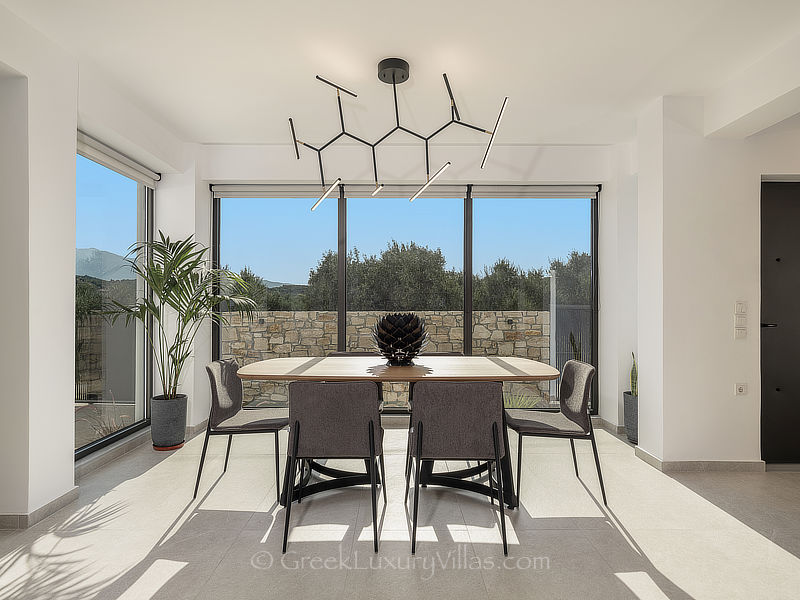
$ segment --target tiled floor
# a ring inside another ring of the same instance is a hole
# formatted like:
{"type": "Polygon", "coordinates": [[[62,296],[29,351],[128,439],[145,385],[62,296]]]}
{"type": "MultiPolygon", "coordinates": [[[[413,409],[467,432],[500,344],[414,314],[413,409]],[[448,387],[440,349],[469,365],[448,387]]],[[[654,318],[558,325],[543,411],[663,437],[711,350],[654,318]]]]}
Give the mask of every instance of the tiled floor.
{"type": "Polygon", "coordinates": [[[602,507],[589,444],[578,444],[581,479],[575,478],[567,441],[526,439],[521,510],[507,512],[510,558],[503,559],[497,514],[486,498],[432,487],[421,491],[419,545],[416,557],[410,556],[409,521],[402,499],[405,431],[387,430],[388,507],[379,500],[381,546],[378,555],[372,553],[371,511],[368,490],[353,488],[308,498],[293,508],[289,553],[280,555],[283,510],[275,506],[271,436],[243,436],[234,440],[229,472],[221,476],[225,439],[213,439],[198,501],[190,501],[202,440],[198,437],[174,454],[161,454],[144,446],[81,480],[81,499],[26,532],[0,532],[0,598],[226,599],[273,598],[404,598],[515,598],[708,599],[800,598],[800,473],[697,473],[668,477],[635,458],[631,447],[603,431],[597,432],[610,507],[602,507]]]}

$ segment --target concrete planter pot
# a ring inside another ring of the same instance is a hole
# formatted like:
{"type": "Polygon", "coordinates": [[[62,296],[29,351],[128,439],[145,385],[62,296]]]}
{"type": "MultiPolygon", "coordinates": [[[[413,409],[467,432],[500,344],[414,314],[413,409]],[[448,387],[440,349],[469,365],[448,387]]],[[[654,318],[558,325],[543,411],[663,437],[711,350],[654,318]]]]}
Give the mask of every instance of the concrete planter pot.
{"type": "Polygon", "coordinates": [[[623,392],[624,404],[624,424],[628,440],[634,444],[638,444],[638,396],[634,396],[629,392],[623,392]]]}
{"type": "Polygon", "coordinates": [[[162,451],[178,449],[183,446],[185,439],[187,404],[188,397],[184,394],[180,394],[175,397],[167,399],[163,395],[153,397],[151,401],[151,433],[154,449],[162,451]]]}

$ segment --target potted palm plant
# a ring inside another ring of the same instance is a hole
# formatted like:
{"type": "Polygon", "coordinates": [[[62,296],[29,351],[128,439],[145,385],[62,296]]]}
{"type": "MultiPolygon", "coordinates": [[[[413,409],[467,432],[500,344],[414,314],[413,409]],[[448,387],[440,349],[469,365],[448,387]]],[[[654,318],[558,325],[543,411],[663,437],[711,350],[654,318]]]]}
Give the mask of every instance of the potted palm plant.
{"type": "Polygon", "coordinates": [[[630,373],[630,391],[623,393],[624,399],[624,424],[628,440],[634,444],[638,444],[638,369],[635,354],[632,352],[632,365],[630,373]]]}
{"type": "Polygon", "coordinates": [[[152,440],[155,450],[168,450],[180,448],[184,444],[188,396],[178,391],[183,372],[193,351],[193,342],[202,324],[210,320],[222,324],[228,323],[223,314],[216,309],[222,305],[228,310],[233,309],[250,316],[256,304],[247,296],[248,286],[240,276],[227,269],[209,268],[207,257],[208,249],[190,237],[184,240],[172,240],[159,231],[159,240],[135,243],[125,259],[137,276],[146,284],[149,294],[128,306],[112,299],[112,305],[106,312],[112,323],[123,316],[127,325],[135,321],[142,323],[163,393],[152,398],[150,407],[152,440]]]}

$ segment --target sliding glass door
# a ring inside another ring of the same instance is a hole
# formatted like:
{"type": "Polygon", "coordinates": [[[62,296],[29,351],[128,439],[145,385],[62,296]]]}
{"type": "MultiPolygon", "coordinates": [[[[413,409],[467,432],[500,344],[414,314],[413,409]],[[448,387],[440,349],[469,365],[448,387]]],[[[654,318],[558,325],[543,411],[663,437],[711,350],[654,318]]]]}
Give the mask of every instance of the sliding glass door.
{"type": "Polygon", "coordinates": [[[147,416],[148,380],[147,356],[143,329],[139,323],[127,325],[121,320],[112,325],[101,313],[113,301],[129,304],[146,292],[125,259],[131,245],[150,236],[152,189],[78,154],[77,158],[76,221],[75,342],[75,447],[79,455],[110,436],[144,422],[147,416]]]}

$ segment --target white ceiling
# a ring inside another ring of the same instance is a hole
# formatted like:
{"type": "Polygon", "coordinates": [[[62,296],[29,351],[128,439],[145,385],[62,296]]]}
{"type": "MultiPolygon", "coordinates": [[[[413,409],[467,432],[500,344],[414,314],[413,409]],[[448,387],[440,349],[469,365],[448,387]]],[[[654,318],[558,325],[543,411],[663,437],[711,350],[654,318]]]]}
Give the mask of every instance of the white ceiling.
{"type": "MultiPolygon", "coordinates": [[[[318,74],[357,91],[359,98],[343,97],[348,130],[373,141],[394,125],[390,87],[376,79],[376,62],[391,55],[407,59],[411,66],[411,80],[398,87],[402,123],[427,134],[449,119],[449,105],[441,74],[447,71],[463,119],[491,130],[504,95],[511,97],[497,143],[603,144],[626,140],[634,134],[635,116],[644,105],[659,95],[705,95],[800,33],[800,0],[553,0],[499,1],[408,0],[397,2],[334,0],[296,0],[292,3],[260,0],[68,0],[1,0],[7,7],[97,70],[138,105],[185,140],[208,143],[288,143],[287,117],[294,117],[299,137],[313,143],[326,140],[339,130],[335,93],[313,77],[318,74]]],[[[484,135],[453,127],[438,141],[486,143],[484,135]]]]}

